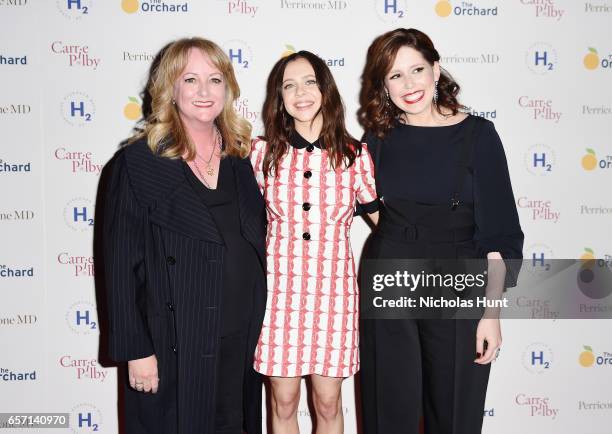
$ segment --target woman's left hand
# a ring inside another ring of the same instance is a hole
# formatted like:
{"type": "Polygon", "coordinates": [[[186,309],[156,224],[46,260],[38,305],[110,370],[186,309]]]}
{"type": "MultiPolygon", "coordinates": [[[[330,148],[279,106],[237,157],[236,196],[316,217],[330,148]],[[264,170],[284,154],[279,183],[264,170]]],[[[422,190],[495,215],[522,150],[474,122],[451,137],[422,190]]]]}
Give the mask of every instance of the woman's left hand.
{"type": "Polygon", "coordinates": [[[473,362],[480,364],[486,364],[490,363],[496,359],[497,348],[500,348],[502,341],[500,323],[499,319],[495,318],[484,318],[479,321],[476,334],[476,347],[477,357],[473,362]],[[487,341],[487,348],[485,353],[484,349],[484,342],[487,341]]]}

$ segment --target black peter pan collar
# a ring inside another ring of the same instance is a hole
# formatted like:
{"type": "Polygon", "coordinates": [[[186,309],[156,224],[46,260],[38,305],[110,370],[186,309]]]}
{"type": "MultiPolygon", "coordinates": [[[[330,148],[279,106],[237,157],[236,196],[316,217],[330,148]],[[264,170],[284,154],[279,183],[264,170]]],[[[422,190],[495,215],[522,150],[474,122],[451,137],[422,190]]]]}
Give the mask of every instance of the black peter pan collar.
{"type": "Polygon", "coordinates": [[[310,147],[315,147],[320,149],[322,148],[321,143],[319,138],[314,142],[310,142],[301,136],[298,132],[294,130],[290,138],[290,145],[297,149],[302,149],[310,147]]]}

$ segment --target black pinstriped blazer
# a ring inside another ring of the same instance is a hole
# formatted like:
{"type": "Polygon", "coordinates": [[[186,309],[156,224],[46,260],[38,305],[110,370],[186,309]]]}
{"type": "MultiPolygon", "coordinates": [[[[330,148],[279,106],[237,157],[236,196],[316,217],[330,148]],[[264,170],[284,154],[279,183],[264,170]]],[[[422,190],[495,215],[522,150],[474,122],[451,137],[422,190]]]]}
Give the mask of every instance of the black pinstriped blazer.
{"type": "MultiPolygon", "coordinates": [[[[139,393],[125,386],[125,421],[127,433],[192,434],[213,433],[215,408],[215,379],[219,316],[220,291],[222,287],[224,243],[211,214],[186,177],[186,167],[182,161],[159,157],[151,152],[145,141],[140,140],[119,151],[113,158],[109,185],[105,197],[103,232],[105,274],[109,316],[109,354],[116,361],[139,359],[153,354],[157,356],[160,381],[159,392],[155,395],[139,393]]],[[[235,170],[243,235],[256,249],[260,263],[236,265],[239,267],[265,267],[265,208],[248,159],[231,158],[235,170]]],[[[252,357],[246,362],[245,391],[245,424],[249,434],[261,432],[261,378],[252,368],[252,357]]],[[[263,276],[257,287],[251,333],[249,339],[253,355],[265,308],[265,282],[263,276]]]]}

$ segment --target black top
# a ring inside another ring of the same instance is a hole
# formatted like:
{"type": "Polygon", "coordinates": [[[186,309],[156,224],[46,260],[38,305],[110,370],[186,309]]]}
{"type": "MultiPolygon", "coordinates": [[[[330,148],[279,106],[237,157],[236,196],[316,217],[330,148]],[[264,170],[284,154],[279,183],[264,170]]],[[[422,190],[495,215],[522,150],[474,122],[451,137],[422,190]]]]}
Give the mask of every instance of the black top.
{"type": "MultiPolygon", "coordinates": [[[[382,201],[394,198],[432,204],[448,204],[455,189],[460,146],[462,142],[467,122],[465,120],[454,125],[439,127],[426,127],[398,124],[390,130],[382,141],[367,133],[365,139],[372,157],[376,163],[377,146],[381,146],[376,172],[376,181],[378,194],[382,201]]],[[[503,145],[491,121],[483,121],[478,130],[473,132],[473,148],[469,170],[459,191],[459,201],[473,205],[476,230],[474,237],[483,252],[499,251],[505,259],[522,258],[523,234],[521,230],[511,185],[503,145]]]]}
{"type": "Polygon", "coordinates": [[[220,337],[242,334],[247,332],[251,316],[253,283],[257,277],[252,275],[259,271],[258,260],[252,245],[242,236],[239,214],[238,200],[234,170],[229,158],[222,158],[220,162],[217,189],[208,189],[185,163],[185,169],[190,180],[209,209],[225,244],[222,297],[221,295],[220,337]],[[244,266],[247,264],[254,264],[254,266],[244,266]]]}

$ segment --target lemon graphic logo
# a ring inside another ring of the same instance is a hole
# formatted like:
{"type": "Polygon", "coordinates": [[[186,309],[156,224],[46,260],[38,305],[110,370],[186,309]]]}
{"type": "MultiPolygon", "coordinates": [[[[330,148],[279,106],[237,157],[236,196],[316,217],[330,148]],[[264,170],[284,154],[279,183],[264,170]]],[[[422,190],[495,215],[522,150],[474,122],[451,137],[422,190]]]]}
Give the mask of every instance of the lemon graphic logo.
{"type": "Polygon", "coordinates": [[[126,104],[123,111],[124,115],[127,119],[132,121],[137,120],[142,116],[142,109],[140,104],[137,98],[133,97],[128,97],[130,102],[126,104]]]}
{"type": "Polygon", "coordinates": [[[586,69],[591,70],[593,70],[597,68],[599,64],[599,59],[598,54],[596,49],[589,47],[588,49],[589,53],[585,55],[583,59],[583,63],[586,69]]]}
{"type": "Polygon", "coordinates": [[[593,250],[587,247],[587,248],[584,249],[584,252],[580,258],[582,261],[586,262],[591,261],[595,259],[593,250]]]}
{"type": "Polygon", "coordinates": [[[436,3],[435,7],[435,11],[438,16],[443,17],[447,17],[451,14],[452,10],[452,6],[450,2],[447,0],[441,0],[436,3]]]}
{"type": "Polygon", "coordinates": [[[592,348],[589,346],[584,346],[584,351],[580,354],[579,358],[579,362],[581,366],[586,367],[590,367],[594,365],[595,359],[592,348]]]}
{"type": "Polygon", "coordinates": [[[139,6],[139,4],[137,0],[122,0],[121,6],[124,11],[125,12],[130,14],[134,13],[138,10],[139,6]]]}
{"type": "Polygon", "coordinates": [[[589,171],[594,170],[597,164],[597,160],[595,152],[593,149],[588,148],[587,149],[586,148],[587,154],[582,157],[581,162],[582,166],[584,169],[589,171]]]}
{"type": "Polygon", "coordinates": [[[296,50],[292,45],[286,44],[285,46],[286,50],[281,54],[281,58],[283,58],[295,53],[296,51],[296,50]]]}

